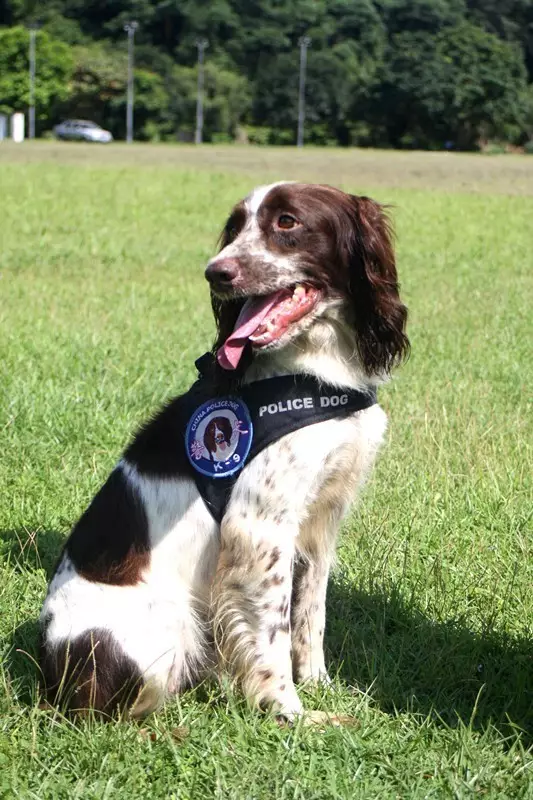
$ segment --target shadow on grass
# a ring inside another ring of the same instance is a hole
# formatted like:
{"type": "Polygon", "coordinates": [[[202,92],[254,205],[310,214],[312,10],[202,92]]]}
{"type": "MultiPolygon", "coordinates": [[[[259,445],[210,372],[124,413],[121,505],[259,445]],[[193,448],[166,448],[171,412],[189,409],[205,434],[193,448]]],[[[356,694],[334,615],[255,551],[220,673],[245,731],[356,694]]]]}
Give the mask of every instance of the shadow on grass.
{"type": "Polygon", "coordinates": [[[27,706],[34,706],[37,701],[42,683],[39,662],[39,628],[38,619],[26,621],[17,627],[12,636],[5,662],[5,667],[10,679],[11,689],[16,701],[27,706]]]}
{"type": "MultiPolygon", "coordinates": [[[[57,531],[39,531],[32,533],[22,530],[0,531],[0,555],[4,561],[20,572],[33,572],[44,570],[47,580],[51,578],[63,547],[66,538],[65,534],[57,531]]],[[[30,619],[25,621],[15,629],[7,646],[4,665],[9,675],[12,690],[17,701],[26,705],[34,705],[37,696],[40,674],[38,662],[39,627],[37,619],[30,619]]]]}
{"type": "MultiPolygon", "coordinates": [[[[490,630],[475,634],[463,624],[431,621],[415,607],[408,606],[398,593],[389,593],[379,590],[369,593],[343,583],[331,582],[328,593],[327,658],[332,675],[338,668],[340,678],[349,684],[369,690],[378,707],[387,712],[408,711],[432,716],[454,726],[459,719],[479,730],[493,724],[505,737],[518,728],[523,731],[522,740],[526,746],[533,743],[533,638],[520,638],[490,630]]],[[[25,703],[35,703],[39,673],[36,663],[38,646],[38,625],[36,620],[29,620],[17,627],[8,646],[7,668],[16,690],[17,701],[25,703]]],[[[49,579],[66,538],[58,532],[39,532],[34,538],[23,532],[0,532],[0,552],[23,570],[44,569],[49,579]]]]}
{"type": "Polygon", "coordinates": [[[453,726],[459,719],[479,730],[493,724],[504,736],[521,729],[523,743],[527,746],[533,743],[533,639],[516,637],[491,630],[476,634],[460,623],[431,621],[415,608],[409,607],[397,593],[366,593],[349,586],[333,583],[329,586],[326,646],[331,673],[337,668],[341,679],[362,689],[369,689],[378,707],[387,712],[408,711],[431,716],[453,726]]]}
{"type": "Polygon", "coordinates": [[[6,561],[22,570],[33,571],[40,569],[45,571],[47,579],[50,580],[60,555],[63,545],[66,540],[66,534],[55,531],[46,531],[40,530],[34,533],[26,531],[7,530],[0,532],[0,556],[6,561]]]}

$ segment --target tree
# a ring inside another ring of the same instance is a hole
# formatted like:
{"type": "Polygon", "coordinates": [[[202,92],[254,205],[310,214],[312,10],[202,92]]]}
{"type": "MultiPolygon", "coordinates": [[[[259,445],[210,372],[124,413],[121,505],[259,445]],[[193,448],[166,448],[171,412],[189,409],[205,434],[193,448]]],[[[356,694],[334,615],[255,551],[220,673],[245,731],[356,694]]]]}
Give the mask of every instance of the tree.
{"type": "Polygon", "coordinates": [[[89,119],[105,126],[110,124],[110,108],[113,100],[124,95],[126,90],[127,68],[127,57],[125,51],[114,49],[98,44],[73,48],[74,66],[69,95],[61,108],[62,115],[89,119]]]}
{"type": "MultiPolygon", "coordinates": [[[[300,12],[299,26],[289,20],[283,29],[285,40],[270,48],[270,40],[258,50],[254,91],[253,118],[256,124],[272,127],[272,140],[294,142],[297,118],[299,61],[298,37],[295,33],[308,33],[313,41],[308,56],[306,101],[307,139],[313,142],[350,144],[353,139],[352,108],[366,95],[374,81],[386,46],[386,32],[378,13],[371,0],[363,0],[356,4],[349,0],[335,0],[319,8],[318,4],[294,3],[300,12]]],[[[264,28],[259,27],[254,35],[262,41],[264,28]]]]}
{"type": "Polygon", "coordinates": [[[448,142],[461,149],[473,149],[481,140],[491,138],[516,139],[525,120],[527,101],[526,71],[519,50],[514,46],[468,22],[462,22],[457,26],[443,28],[433,39],[419,32],[405,32],[392,37],[386,74],[374,100],[374,123],[385,131],[388,139],[393,146],[442,147],[448,142]]]}
{"type": "Polygon", "coordinates": [[[414,32],[424,32],[434,35],[445,27],[457,25],[463,20],[466,12],[465,0],[384,0],[383,9],[383,15],[388,32],[392,36],[399,33],[414,32]]]}
{"type": "MultiPolygon", "coordinates": [[[[204,137],[208,142],[216,132],[230,139],[235,135],[237,127],[243,122],[250,106],[250,91],[248,83],[245,78],[219,67],[211,61],[205,64],[204,131],[204,137]]],[[[169,111],[176,134],[190,139],[195,128],[197,87],[197,67],[175,67],[167,81],[167,90],[170,98],[169,111]]]]}
{"type": "Polygon", "coordinates": [[[494,33],[504,40],[517,43],[524,50],[526,66],[529,74],[529,80],[533,82],[533,0],[467,0],[467,4],[470,18],[490,32],[494,33]]]}
{"type": "MultiPolygon", "coordinates": [[[[143,140],[158,140],[172,133],[173,127],[170,110],[170,100],[162,77],[156,73],[136,68],[134,75],[135,112],[134,116],[135,138],[143,140]]],[[[107,117],[107,124],[116,136],[125,138],[126,96],[124,91],[119,94],[114,95],[110,100],[107,117]]]]}
{"type": "MultiPolygon", "coordinates": [[[[88,117],[109,127],[118,136],[123,135],[126,73],[126,39],[123,23],[134,18],[140,23],[135,38],[136,135],[147,138],[192,135],[196,110],[196,39],[207,38],[205,126],[206,138],[229,137],[243,123],[254,129],[254,140],[294,143],[297,120],[299,57],[298,39],[305,34],[313,39],[308,54],[306,105],[306,137],[310,142],[396,146],[442,147],[447,143],[470,148],[490,136],[522,143],[531,133],[531,91],[527,92],[524,65],[533,81],[533,0],[45,0],[0,0],[0,25],[22,25],[39,17],[42,34],[71,46],[75,64],[66,104],[41,98],[39,114],[46,113],[46,125],[51,125],[59,114],[88,117]]],[[[4,108],[12,108],[11,98],[24,107],[27,49],[23,42],[15,72],[0,61],[4,108]]]]}
{"type": "Polygon", "coordinates": [[[444,113],[449,120],[451,137],[461,149],[474,147],[480,140],[494,138],[512,141],[518,139],[527,111],[527,74],[519,48],[470,23],[464,22],[454,28],[444,31],[437,39],[437,61],[445,65],[441,90],[444,102],[444,113]]]}
{"type": "MultiPolygon", "coordinates": [[[[53,109],[56,104],[66,99],[69,92],[69,81],[72,74],[73,62],[69,47],[63,43],[50,37],[45,31],[37,31],[36,36],[36,61],[37,65],[35,87],[36,118],[41,128],[43,122],[53,116],[53,109]]],[[[9,114],[18,111],[26,111],[29,104],[29,31],[22,27],[0,29],[0,112],[9,114]]]]}
{"type": "MultiPolygon", "coordinates": [[[[341,44],[329,50],[309,51],[306,86],[306,120],[307,140],[319,144],[339,142],[347,144],[350,138],[349,112],[354,100],[365,87],[365,78],[353,48],[341,44]]],[[[298,110],[299,62],[298,49],[274,59],[266,58],[259,66],[252,117],[258,124],[272,128],[271,139],[274,143],[295,142],[298,110]]]]}

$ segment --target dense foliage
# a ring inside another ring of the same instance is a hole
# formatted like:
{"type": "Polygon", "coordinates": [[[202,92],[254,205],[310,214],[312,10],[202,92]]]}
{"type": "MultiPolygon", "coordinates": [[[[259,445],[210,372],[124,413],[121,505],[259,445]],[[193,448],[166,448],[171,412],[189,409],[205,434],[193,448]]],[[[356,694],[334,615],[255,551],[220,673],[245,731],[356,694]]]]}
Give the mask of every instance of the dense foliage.
{"type": "Polygon", "coordinates": [[[533,0],[48,0],[46,4],[30,0],[0,0],[0,111],[25,110],[28,98],[28,23],[38,20],[37,75],[38,128],[42,134],[63,116],[90,118],[103,124],[120,137],[124,135],[125,89],[127,68],[125,23],[133,18],[140,24],[135,38],[136,138],[153,139],[190,138],[195,127],[197,38],[207,37],[205,136],[218,141],[239,136],[266,143],[293,143],[296,130],[300,37],[305,34],[313,39],[308,53],[306,141],[323,144],[472,149],[490,140],[522,144],[533,137],[533,0]]]}

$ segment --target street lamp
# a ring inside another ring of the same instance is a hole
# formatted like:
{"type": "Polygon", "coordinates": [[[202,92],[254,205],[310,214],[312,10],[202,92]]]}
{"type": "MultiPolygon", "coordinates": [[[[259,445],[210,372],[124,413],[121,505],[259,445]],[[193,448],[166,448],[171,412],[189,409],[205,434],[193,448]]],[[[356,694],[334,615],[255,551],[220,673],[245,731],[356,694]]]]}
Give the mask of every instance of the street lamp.
{"type": "Polygon", "coordinates": [[[130,144],[133,140],[133,115],[134,93],[134,77],[133,73],[134,63],[134,36],[138,26],[137,21],[130,21],[123,26],[128,35],[128,67],[127,90],[126,130],[126,141],[130,144]]]}
{"type": "Polygon", "coordinates": [[[208,41],[205,39],[197,39],[196,44],[198,51],[198,71],[197,94],[196,124],[195,137],[195,144],[201,144],[203,136],[203,106],[204,84],[204,58],[205,50],[208,46],[208,41]]]}
{"type": "Polygon", "coordinates": [[[36,34],[39,26],[36,22],[29,25],[29,69],[29,107],[28,111],[29,131],[29,139],[35,139],[35,84],[36,62],[35,46],[36,44],[36,34]]]}
{"type": "Polygon", "coordinates": [[[299,39],[300,53],[299,97],[298,100],[298,119],[297,146],[302,148],[304,141],[305,102],[306,65],[307,67],[307,50],[312,41],[310,37],[304,36],[299,39]]]}

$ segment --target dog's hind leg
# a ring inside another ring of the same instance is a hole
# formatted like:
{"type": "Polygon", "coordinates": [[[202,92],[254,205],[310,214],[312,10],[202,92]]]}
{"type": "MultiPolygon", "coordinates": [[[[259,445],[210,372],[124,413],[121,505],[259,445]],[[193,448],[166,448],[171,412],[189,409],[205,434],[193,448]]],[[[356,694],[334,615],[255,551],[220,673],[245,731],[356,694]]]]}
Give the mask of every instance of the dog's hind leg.
{"type": "Polygon", "coordinates": [[[41,663],[49,701],[80,712],[91,709],[110,715],[119,708],[135,716],[142,716],[158,708],[166,698],[192,683],[201,668],[205,653],[205,626],[194,609],[188,586],[175,575],[172,595],[154,581],[126,587],[110,586],[87,581],[67,563],[52,582],[41,615],[41,663]]]}
{"type": "Polygon", "coordinates": [[[125,653],[111,633],[104,629],[92,629],[71,640],[63,639],[52,643],[45,639],[46,631],[42,632],[41,655],[41,666],[47,697],[50,703],[61,706],[77,713],[97,712],[106,715],[121,712],[135,704],[136,700],[146,686],[138,665],[125,653]]]}

